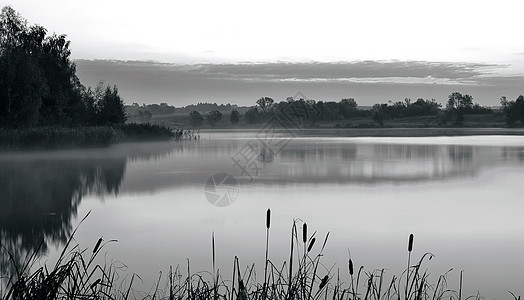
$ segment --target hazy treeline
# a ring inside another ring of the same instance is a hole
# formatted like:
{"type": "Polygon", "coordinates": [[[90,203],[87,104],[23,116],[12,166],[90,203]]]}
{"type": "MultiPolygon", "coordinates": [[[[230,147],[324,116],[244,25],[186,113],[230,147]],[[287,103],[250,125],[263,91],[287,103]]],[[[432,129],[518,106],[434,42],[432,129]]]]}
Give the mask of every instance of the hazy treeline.
{"type": "Polygon", "coordinates": [[[166,103],[154,104],[145,104],[140,105],[136,102],[131,105],[126,105],[125,110],[129,120],[139,122],[149,122],[154,115],[185,114],[186,115],[194,111],[201,113],[206,113],[214,111],[218,111],[222,114],[228,114],[233,110],[237,110],[244,111],[248,109],[247,107],[240,107],[234,104],[221,104],[205,102],[200,102],[196,104],[191,104],[186,106],[178,107],[173,106],[166,103]]]}
{"type": "MultiPolygon", "coordinates": [[[[319,101],[308,99],[296,99],[289,97],[284,101],[277,102],[269,97],[262,97],[256,101],[255,105],[249,107],[229,104],[203,103],[181,107],[170,106],[166,103],[156,104],[126,106],[126,111],[131,118],[140,122],[147,122],[155,115],[172,115],[178,117],[184,115],[189,117],[188,121],[191,126],[198,127],[206,124],[213,127],[226,115],[228,124],[254,124],[266,122],[273,117],[278,117],[284,121],[294,119],[294,124],[298,121],[305,126],[315,126],[321,123],[325,123],[355,119],[361,120],[370,120],[367,125],[375,123],[381,125],[396,119],[410,120],[419,117],[432,117],[436,125],[445,125],[460,126],[464,124],[466,115],[493,115],[502,122],[506,121],[507,125],[511,127],[524,125],[524,97],[520,96],[516,101],[508,101],[505,96],[500,99],[501,108],[494,109],[474,103],[473,96],[454,91],[448,97],[447,102],[443,105],[434,99],[427,99],[419,98],[414,101],[407,97],[403,101],[379,103],[363,108],[358,106],[357,101],[353,98],[345,98],[338,101],[319,101]]],[[[490,121],[480,121],[485,123],[490,121]]]]}
{"type": "Polygon", "coordinates": [[[14,128],[38,126],[86,126],[119,124],[124,123],[126,119],[123,102],[118,93],[116,86],[107,86],[101,83],[95,89],[83,87],[76,75],[76,68],[70,57],[70,44],[65,35],[47,35],[47,29],[38,25],[30,25],[12,7],[7,6],[2,9],[0,16],[0,127],[14,128]]]}
{"type": "MultiPolygon", "coordinates": [[[[354,98],[345,98],[338,101],[318,101],[307,99],[294,99],[290,96],[285,101],[275,102],[271,97],[263,97],[257,100],[255,105],[248,108],[243,115],[244,123],[254,124],[266,121],[278,116],[280,120],[292,122],[307,126],[314,126],[322,122],[331,122],[351,119],[353,118],[368,119],[383,125],[385,121],[394,119],[424,116],[433,116],[438,118],[443,125],[449,124],[460,125],[464,122],[464,114],[492,114],[494,110],[473,103],[473,97],[467,94],[462,94],[457,91],[448,96],[448,101],[445,108],[434,99],[424,99],[420,98],[415,101],[407,98],[403,101],[374,104],[371,108],[361,109],[354,98]]],[[[206,118],[211,126],[216,122],[216,118],[212,117],[218,113],[211,111],[204,116],[198,111],[194,110],[189,114],[191,125],[200,126],[206,118]]],[[[238,123],[240,114],[237,109],[232,109],[230,119],[232,124],[238,123]]]]}
{"type": "MultiPolygon", "coordinates": [[[[367,119],[382,125],[389,120],[404,118],[412,118],[424,116],[433,116],[438,120],[438,124],[459,126],[464,124],[465,115],[474,115],[493,114],[500,111],[487,107],[474,103],[472,95],[454,92],[449,95],[445,107],[434,99],[428,99],[418,98],[415,102],[406,97],[403,101],[374,104],[371,108],[361,109],[353,98],[344,98],[337,102],[333,101],[320,101],[288,98],[284,101],[276,102],[271,98],[263,97],[257,100],[255,105],[248,108],[243,115],[245,123],[252,124],[263,122],[277,116],[283,121],[295,119],[294,122],[300,121],[302,125],[314,126],[321,122],[331,122],[345,120],[354,118],[367,119]]],[[[511,127],[524,125],[524,97],[520,96],[514,101],[508,101],[505,96],[500,99],[501,111],[504,115],[507,125],[511,127]]],[[[213,117],[217,112],[208,112],[205,117],[195,110],[189,114],[192,126],[201,126],[205,118],[211,126],[218,121],[213,117]]],[[[240,114],[238,110],[232,108],[230,118],[232,124],[238,123],[240,114]]]]}

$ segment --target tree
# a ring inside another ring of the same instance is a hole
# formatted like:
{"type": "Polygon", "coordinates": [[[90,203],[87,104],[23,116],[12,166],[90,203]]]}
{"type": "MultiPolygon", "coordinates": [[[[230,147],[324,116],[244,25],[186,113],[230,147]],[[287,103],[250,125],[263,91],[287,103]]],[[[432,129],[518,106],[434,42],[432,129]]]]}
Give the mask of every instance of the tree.
{"type": "Polygon", "coordinates": [[[237,110],[233,109],[231,112],[230,119],[231,124],[237,124],[239,122],[240,114],[237,110]]]}
{"type": "Polygon", "coordinates": [[[0,117],[3,126],[16,127],[37,125],[42,99],[48,92],[44,75],[38,61],[38,55],[41,51],[40,47],[44,38],[45,30],[38,26],[28,27],[26,22],[12,7],[7,6],[2,9],[0,16],[0,117]]]}
{"type": "Polygon", "coordinates": [[[206,115],[206,118],[209,124],[214,127],[217,121],[218,122],[222,117],[222,113],[219,112],[221,111],[215,110],[210,112],[206,115]]]}
{"type": "Polygon", "coordinates": [[[358,106],[356,102],[353,98],[343,98],[339,103],[340,108],[340,112],[345,119],[349,118],[353,116],[357,110],[357,106],[358,106]]]}
{"type": "Polygon", "coordinates": [[[266,97],[262,97],[256,101],[256,104],[258,104],[262,110],[263,113],[267,113],[270,112],[273,105],[274,101],[272,98],[266,97]]]}
{"type": "Polygon", "coordinates": [[[455,92],[448,96],[447,107],[456,110],[462,109],[465,110],[471,109],[473,106],[473,97],[467,94],[462,95],[462,94],[458,92],[455,92]]]}
{"type": "Polygon", "coordinates": [[[248,123],[252,124],[257,122],[260,118],[260,112],[259,112],[257,107],[255,106],[251,107],[246,111],[244,118],[248,123]]]}
{"type": "Polygon", "coordinates": [[[152,113],[148,110],[142,111],[143,110],[139,110],[138,113],[139,118],[144,122],[148,122],[152,117],[152,113]]]}
{"type": "Polygon", "coordinates": [[[384,112],[388,106],[387,104],[374,104],[372,108],[373,120],[378,123],[382,126],[384,125],[384,119],[386,118],[386,114],[384,112]]]}
{"type": "Polygon", "coordinates": [[[98,124],[104,125],[121,124],[125,123],[126,119],[124,104],[122,99],[118,94],[118,90],[115,84],[112,89],[109,85],[104,88],[103,83],[99,83],[98,90],[103,90],[102,96],[97,103],[98,109],[98,124]]]}
{"type": "Polygon", "coordinates": [[[506,118],[506,123],[507,121],[508,126],[513,127],[519,125],[518,123],[520,122],[520,125],[524,124],[524,96],[520,95],[515,101],[508,101],[505,96],[501,97],[500,103],[502,107],[502,110],[506,118]]]}
{"type": "Polygon", "coordinates": [[[190,118],[190,124],[193,126],[197,127],[201,126],[203,122],[203,118],[201,114],[197,111],[194,110],[189,114],[190,118]]]}
{"type": "Polygon", "coordinates": [[[467,94],[463,95],[459,92],[455,92],[448,96],[448,99],[446,109],[452,121],[457,125],[462,124],[464,120],[464,115],[467,111],[471,111],[473,106],[473,97],[467,94]]]}
{"type": "Polygon", "coordinates": [[[0,116],[2,121],[0,125],[13,127],[41,125],[72,125],[81,124],[86,106],[83,102],[82,95],[83,88],[75,74],[76,70],[75,65],[69,59],[71,52],[65,35],[56,35],[46,36],[47,31],[44,27],[36,25],[28,26],[27,21],[7,5],[2,10],[0,18],[0,116]]]}

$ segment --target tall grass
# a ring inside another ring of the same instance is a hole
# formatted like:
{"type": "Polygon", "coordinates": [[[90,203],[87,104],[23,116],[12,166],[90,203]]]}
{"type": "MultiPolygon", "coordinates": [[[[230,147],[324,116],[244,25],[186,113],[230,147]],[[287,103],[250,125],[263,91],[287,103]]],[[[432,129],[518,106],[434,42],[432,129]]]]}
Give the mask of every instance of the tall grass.
{"type": "Polygon", "coordinates": [[[70,148],[100,146],[106,146],[113,143],[131,141],[173,140],[192,140],[199,139],[198,132],[183,130],[175,130],[163,125],[147,123],[140,124],[132,123],[119,125],[92,127],[42,127],[15,129],[5,129],[0,128],[0,148],[7,149],[50,148],[70,148]]]}
{"type": "MultiPolygon", "coordinates": [[[[128,299],[232,299],[242,300],[253,299],[300,299],[315,300],[320,299],[347,300],[442,300],[481,299],[480,293],[464,298],[462,287],[462,272],[458,290],[454,290],[448,286],[448,275],[451,270],[438,277],[437,282],[430,282],[429,272],[423,268],[424,262],[432,258],[433,254],[425,253],[415,264],[411,264],[411,253],[414,246],[412,233],[409,237],[407,258],[408,262],[407,267],[402,274],[387,279],[384,269],[365,271],[364,265],[355,269],[353,258],[349,257],[346,274],[340,269],[327,268],[322,265],[323,252],[329,237],[328,231],[321,246],[317,246],[317,232],[309,233],[307,224],[298,220],[293,221],[291,235],[290,260],[279,265],[274,264],[269,258],[269,233],[271,221],[271,210],[266,211],[266,242],[264,272],[264,277],[262,281],[257,280],[255,265],[244,265],[238,257],[234,257],[231,279],[225,279],[216,268],[215,255],[215,233],[212,234],[212,255],[213,267],[212,274],[201,272],[192,273],[188,259],[185,271],[179,265],[174,268],[170,267],[165,286],[161,287],[161,274],[149,292],[134,292],[133,283],[137,275],[132,275],[128,284],[124,281],[117,283],[118,266],[114,264],[95,264],[95,259],[105,245],[111,241],[98,240],[93,250],[81,249],[77,246],[72,246],[73,236],[69,239],[57,262],[50,271],[45,266],[31,272],[31,267],[37,259],[38,250],[29,255],[23,266],[16,266],[16,273],[7,275],[7,286],[0,294],[1,299],[128,299]],[[302,228],[301,236],[297,228],[302,228]]],[[[521,298],[510,292],[511,296],[516,300],[521,298]]]]}

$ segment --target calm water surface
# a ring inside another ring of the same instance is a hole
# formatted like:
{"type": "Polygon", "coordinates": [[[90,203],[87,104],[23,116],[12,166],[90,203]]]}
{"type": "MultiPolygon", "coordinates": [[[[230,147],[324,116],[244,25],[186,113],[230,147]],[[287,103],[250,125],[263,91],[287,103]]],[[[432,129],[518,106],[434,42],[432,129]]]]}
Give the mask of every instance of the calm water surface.
{"type": "MultiPolygon", "coordinates": [[[[53,263],[75,226],[91,210],[90,215],[80,227],[75,237],[81,248],[92,248],[99,237],[119,240],[106,246],[107,259],[123,261],[128,267],[121,275],[137,273],[144,279],[143,290],[148,290],[161,271],[166,274],[170,265],[185,267],[189,258],[193,271],[211,271],[211,234],[215,232],[218,267],[228,279],[235,254],[244,267],[254,263],[263,272],[265,237],[265,210],[270,207],[273,213],[270,244],[270,258],[278,265],[288,258],[290,231],[294,218],[307,222],[311,232],[317,231],[317,239],[322,241],[329,230],[330,236],[325,250],[323,274],[332,268],[347,272],[348,248],[355,264],[365,266],[365,270],[386,269],[387,278],[402,272],[407,258],[406,246],[409,233],[415,234],[414,258],[431,251],[436,257],[426,264],[435,283],[437,276],[453,268],[448,278],[450,288],[458,288],[459,273],[463,269],[465,294],[476,294],[478,289],[488,299],[509,299],[508,289],[523,296],[524,259],[524,136],[405,137],[344,137],[343,130],[336,133],[314,131],[298,133],[292,141],[282,137],[274,153],[267,151],[252,131],[207,131],[198,142],[121,144],[102,149],[0,153],[0,237],[2,242],[19,260],[41,240],[45,238],[43,262],[53,263]],[[221,172],[231,174],[238,181],[238,190],[228,189],[235,201],[227,207],[215,207],[206,198],[204,183],[210,176],[221,172]],[[243,170],[233,162],[247,156],[249,148],[260,154],[243,170]]],[[[5,272],[8,268],[3,254],[0,271],[5,272]]]]}

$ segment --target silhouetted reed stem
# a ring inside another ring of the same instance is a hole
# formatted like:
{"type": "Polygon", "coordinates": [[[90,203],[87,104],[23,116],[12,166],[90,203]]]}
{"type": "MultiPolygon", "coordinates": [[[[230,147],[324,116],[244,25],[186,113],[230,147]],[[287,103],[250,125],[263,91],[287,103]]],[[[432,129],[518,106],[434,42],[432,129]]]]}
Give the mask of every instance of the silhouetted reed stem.
{"type": "Polygon", "coordinates": [[[271,210],[267,208],[266,217],[266,239],[265,258],[264,279],[263,288],[263,292],[262,299],[266,299],[267,288],[268,282],[267,274],[268,262],[268,257],[269,237],[270,224],[271,214],[271,210]]]}
{"type": "Polygon", "coordinates": [[[413,246],[413,241],[414,237],[413,234],[410,234],[408,244],[408,259],[407,266],[405,290],[405,299],[408,300],[408,290],[410,274],[410,259],[413,246]]]}

